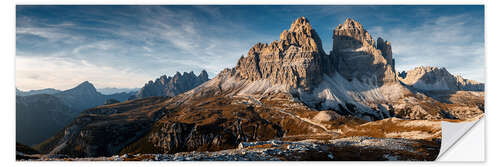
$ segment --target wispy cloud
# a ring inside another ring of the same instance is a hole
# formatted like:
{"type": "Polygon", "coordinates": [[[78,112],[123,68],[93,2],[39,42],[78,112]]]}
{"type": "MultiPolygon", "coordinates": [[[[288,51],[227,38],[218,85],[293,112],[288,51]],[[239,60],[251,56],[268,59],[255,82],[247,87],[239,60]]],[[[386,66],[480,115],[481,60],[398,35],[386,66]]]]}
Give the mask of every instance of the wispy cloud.
{"type": "Polygon", "coordinates": [[[97,41],[99,42],[90,43],[78,46],[72,50],[72,54],[81,54],[82,51],[89,50],[97,50],[103,52],[101,51],[106,51],[112,49],[117,48],[113,42],[114,41],[97,41]]]}

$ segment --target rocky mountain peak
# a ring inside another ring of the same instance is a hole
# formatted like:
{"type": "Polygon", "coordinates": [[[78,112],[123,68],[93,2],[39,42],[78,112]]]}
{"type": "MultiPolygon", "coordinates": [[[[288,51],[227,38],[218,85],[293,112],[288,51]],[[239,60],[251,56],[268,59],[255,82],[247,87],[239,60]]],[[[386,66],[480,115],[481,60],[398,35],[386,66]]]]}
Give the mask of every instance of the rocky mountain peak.
{"type": "Polygon", "coordinates": [[[318,51],[323,52],[322,47],[321,41],[318,34],[316,32],[312,27],[308,20],[304,17],[300,17],[293,22],[288,30],[284,30],[280,35],[280,48],[285,50],[288,46],[293,45],[304,48],[304,49],[318,51]]]}
{"type": "Polygon", "coordinates": [[[193,71],[189,72],[182,72],[184,73],[177,72],[173,77],[164,75],[154,81],[150,81],[144,85],[145,86],[138,91],[137,98],[142,98],[154,96],[168,96],[172,97],[178,94],[183,93],[209,80],[207,72],[204,69],[197,77],[193,71]]]}
{"type": "Polygon", "coordinates": [[[397,81],[394,66],[395,63],[392,57],[392,50],[390,42],[386,41],[381,38],[377,38],[377,45],[370,34],[363,27],[360,23],[352,19],[347,18],[344,24],[340,24],[333,32],[333,49],[332,53],[336,58],[337,56],[336,63],[338,70],[346,79],[351,80],[356,79],[363,82],[373,84],[379,86],[385,83],[397,81]]]}
{"type": "Polygon", "coordinates": [[[93,87],[93,83],[92,85],[89,81],[85,81],[81,83],[76,87],[93,87]]]}
{"type": "MultiPolygon", "coordinates": [[[[345,24],[339,24],[334,31],[334,37],[338,40],[348,40],[355,41],[357,45],[361,45],[363,46],[370,45],[374,46],[375,42],[369,33],[363,27],[363,25],[353,19],[347,18],[344,23],[345,24]]],[[[343,48],[347,46],[349,45],[340,45],[343,43],[339,43],[335,44],[334,42],[334,48],[343,48]]]]}
{"type": "Polygon", "coordinates": [[[443,67],[420,66],[406,72],[402,71],[406,74],[404,77],[400,77],[399,80],[408,85],[422,90],[461,90],[484,91],[484,84],[480,83],[476,81],[465,79],[460,76],[455,76],[450,73],[447,69],[443,67]]]}
{"type": "Polygon", "coordinates": [[[281,33],[279,41],[274,41],[269,44],[257,43],[250,49],[246,57],[241,57],[236,67],[237,74],[243,79],[254,80],[268,79],[274,84],[278,84],[287,85],[296,88],[301,87],[307,89],[313,84],[320,80],[321,72],[321,59],[327,56],[323,51],[321,41],[319,36],[305,17],[300,17],[293,22],[288,30],[285,30],[281,33]]]}
{"type": "Polygon", "coordinates": [[[344,25],[340,24],[339,25],[340,27],[346,29],[353,29],[364,30],[363,26],[358,22],[350,18],[346,18],[346,19],[343,24],[344,25]]]}
{"type": "MultiPolygon", "coordinates": [[[[391,64],[392,64],[393,59],[392,56],[392,49],[391,44],[390,42],[385,40],[380,37],[377,40],[377,46],[376,48],[382,52],[382,54],[386,60],[390,60],[392,61],[388,63],[391,64]]],[[[394,68],[394,65],[393,66],[394,68]]]]}
{"type": "Polygon", "coordinates": [[[200,74],[199,73],[198,78],[200,78],[204,80],[208,80],[208,73],[204,70],[202,70],[200,74]]]}
{"type": "Polygon", "coordinates": [[[181,73],[177,71],[175,75],[173,76],[176,77],[181,77],[183,75],[181,73]]]}
{"type": "Polygon", "coordinates": [[[423,78],[421,77],[425,77],[422,79],[434,79],[430,77],[432,76],[433,77],[438,77],[436,76],[442,77],[446,77],[450,78],[454,76],[453,75],[447,71],[447,69],[443,67],[439,68],[440,67],[426,66],[418,66],[411,70],[408,70],[405,78],[404,77],[405,81],[417,82],[412,80],[417,80],[423,78]]]}
{"type": "Polygon", "coordinates": [[[298,18],[291,24],[289,31],[294,32],[303,31],[305,29],[310,29],[308,30],[312,29],[312,25],[311,27],[309,20],[308,22],[308,19],[303,16],[298,18]]]}

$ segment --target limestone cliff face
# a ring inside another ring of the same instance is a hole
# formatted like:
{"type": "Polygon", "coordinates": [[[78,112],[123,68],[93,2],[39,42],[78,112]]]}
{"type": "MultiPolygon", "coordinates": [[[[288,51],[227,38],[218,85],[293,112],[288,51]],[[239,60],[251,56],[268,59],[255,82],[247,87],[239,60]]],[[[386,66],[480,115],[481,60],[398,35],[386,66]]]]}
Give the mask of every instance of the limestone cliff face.
{"type": "Polygon", "coordinates": [[[237,72],[243,79],[247,79],[253,81],[263,79],[268,79],[274,84],[279,84],[288,85],[294,88],[301,88],[308,89],[321,80],[321,73],[326,72],[332,72],[331,64],[332,60],[323,52],[321,41],[318,35],[304,16],[294,21],[288,30],[285,30],[281,33],[279,41],[275,41],[269,44],[265,44],[259,43],[253,46],[248,52],[248,56],[240,58],[236,67],[237,72]]]}
{"type": "Polygon", "coordinates": [[[404,83],[415,88],[423,90],[451,90],[456,91],[456,90],[479,91],[484,91],[484,84],[480,83],[476,81],[465,79],[460,76],[455,76],[451,74],[444,68],[433,67],[427,66],[425,67],[421,66],[403,73],[401,73],[405,75],[400,75],[399,79],[404,83]]]}
{"type": "Polygon", "coordinates": [[[336,57],[336,65],[339,71],[339,73],[349,80],[357,79],[361,81],[374,84],[378,86],[382,85],[384,83],[397,81],[393,64],[392,53],[390,42],[385,41],[381,38],[377,39],[377,45],[371,36],[363,27],[359,22],[348,18],[343,24],[339,24],[333,32],[333,50],[331,54],[336,57]]]}

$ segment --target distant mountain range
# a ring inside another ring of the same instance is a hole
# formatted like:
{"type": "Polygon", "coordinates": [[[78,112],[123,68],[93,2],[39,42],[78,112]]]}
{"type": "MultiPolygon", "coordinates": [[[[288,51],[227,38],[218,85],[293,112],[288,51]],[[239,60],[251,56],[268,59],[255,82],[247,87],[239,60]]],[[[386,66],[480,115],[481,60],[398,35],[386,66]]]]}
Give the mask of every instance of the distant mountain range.
{"type": "Polygon", "coordinates": [[[53,94],[61,92],[62,91],[53,88],[49,88],[37,90],[23,91],[16,88],[16,96],[26,96],[38,94],[53,94]]]}
{"type": "Polygon", "coordinates": [[[93,84],[87,81],[83,82],[75,87],[64,91],[51,88],[38,90],[22,91],[16,88],[16,126],[17,124],[16,133],[17,141],[22,144],[31,145],[37,144],[51,136],[67,124],[81,112],[87,109],[101,105],[118,103],[133,99],[160,96],[171,97],[189,90],[203,83],[208,80],[208,75],[204,69],[197,77],[193,72],[180,74],[179,72],[173,76],[160,76],[155,82],[151,81],[145,84],[138,92],[139,88],[106,88],[96,89],[93,84]]]}
{"type": "Polygon", "coordinates": [[[97,88],[97,91],[105,95],[109,95],[119,93],[128,93],[137,92],[141,89],[139,88],[97,88]]]}
{"type": "Polygon", "coordinates": [[[59,130],[70,122],[74,118],[78,116],[79,112],[65,104],[61,99],[55,96],[47,94],[33,94],[35,95],[23,96],[16,96],[16,141],[28,145],[32,145],[37,144],[55,134],[59,130]]]}
{"type": "Polygon", "coordinates": [[[164,75],[154,81],[150,81],[144,85],[144,87],[140,89],[137,95],[138,98],[142,98],[154,96],[163,96],[172,97],[185,92],[209,80],[207,72],[203,69],[197,77],[192,70],[190,73],[185,72],[182,74],[178,72],[173,76],[168,76],[164,75]]]}
{"type": "MultiPolygon", "coordinates": [[[[108,87],[106,88],[96,88],[97,92],[98,92],[104,95],[108,95],[120,93],[136,93],[141,89],[139,88],[112,88],[108,87]]],[[[63,91],[52,88],[48,88],[36,90],[23,91],[16,88],[16,95],[19,96],[27,96],[37,94],[55,94],[61,92],[63,91]]]]}
{"type": "Polygon", "coordinates": [[[104,104],[107,100],[112,99],[120,101],[125,101],[132,96],[134,96],[136,92],[126,93],[117,93],[109,95],[104,95],[98,92],[90,82],[86,81],[73,88],[63,91],[50,88],[46,89],[28,91],[26,92],[16,89],[16,141],[23,144],[30,145],[37,144],[51,136],[63,127],[73,119],[78,116],[81,111],[104,104]]]}

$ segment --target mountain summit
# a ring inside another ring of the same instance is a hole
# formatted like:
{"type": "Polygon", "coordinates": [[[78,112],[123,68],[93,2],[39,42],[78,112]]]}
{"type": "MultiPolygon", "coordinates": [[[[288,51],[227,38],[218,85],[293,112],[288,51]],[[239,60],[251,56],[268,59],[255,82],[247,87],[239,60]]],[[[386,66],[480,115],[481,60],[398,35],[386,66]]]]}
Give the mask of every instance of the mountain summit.
{"type": "Polygon", "coordinates": [[[332,52],[333,56],[337,57],[335,64],[339,70],[339,73],[344,77],[349,80],[357,79],[366,83],[369,82],[378,86],[388,82],[393,82],[397,81],[395,73],[394,64],[390,42],[385,41],[381,38],[378,39],[376,43],[368,32],[363,27],[359,22],[348,18],[343,24],[337,26],[337,27],[333,32],[333,50],[332,52]]]}
{"type": "Polygon", "coordinates": [[[99,94],[99,93],[96,88],[95,88],[93,84],[92,84],[88,81],[84,81],[75,87],[71,89],[65,91],[64,90],[65,94],[70,94],[77,95],[75,94],[82,95],[84,94],[93,96],[99,94]]]}
{"type": "Polygon", "coordinates": [[[253,81],[262,80],[268,80],[273,84],[277,84],[289,86],[296,88],[302,88],[309,90],[315,84],[321,80],[322,67],[322,63],[329,63],[330,61],[325,61],[327,56],[323,51],[321,41],[318,35],[305,17],[301,17],[292,23],[289,29],[282,32],[279,41],[274,41],[270,44],[266,44],[258,43],[250,49],[247,56],[240,58],[235,69],[237,75],[242,79],[253,81]]]}

